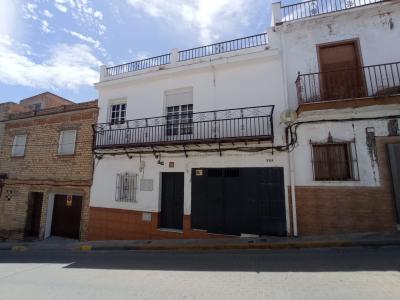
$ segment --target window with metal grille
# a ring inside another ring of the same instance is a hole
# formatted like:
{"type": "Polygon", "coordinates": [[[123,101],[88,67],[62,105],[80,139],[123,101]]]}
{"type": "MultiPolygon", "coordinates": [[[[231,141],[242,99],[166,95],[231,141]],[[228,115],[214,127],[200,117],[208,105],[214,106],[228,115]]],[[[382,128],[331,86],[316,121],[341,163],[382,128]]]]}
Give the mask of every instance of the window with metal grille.
{"type": "Polygon", "coordinates": [[[119,173],[118,175],[117,173],[116,188],[116,201],[121,202],[136,202],[136,186],[137,176],[136,174],[124,173],[119,173]]]}
{"type": "Polygon", "coordinates": [[[167,108],[167,136],[180,135],[185,135],[192,134],[193,128],[193,104],[185,104],[187,105],[169,106],[167,108]]]}
{"type": "Polygon", "coordinates": [[[112,125],[117,124],[122,124],[125,122],[126,116],[126,103],[118,103],[120,104],[115,104],[111,105],[110,112],[111,112],[110,117],[110,122],[112,125]]]}
{"type": "Polygon", "coordinates": [[[312,144],[312,154],[313,162],[314,180],[319,181],[335,181],[358,180],[358,171],[356,150],[354,143],[326,143],[324,144],[312,144]]]}

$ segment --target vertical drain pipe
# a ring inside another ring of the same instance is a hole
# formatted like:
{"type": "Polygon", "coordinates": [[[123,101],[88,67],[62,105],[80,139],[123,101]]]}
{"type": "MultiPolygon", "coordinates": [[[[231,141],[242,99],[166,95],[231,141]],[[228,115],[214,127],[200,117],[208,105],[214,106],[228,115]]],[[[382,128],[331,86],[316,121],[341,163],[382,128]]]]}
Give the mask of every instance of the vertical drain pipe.
{"type": "Polygon", "coordinates": [[[290,176],[291,196],[292,212],[292,216],[293,222],[292,220],[293,228],[293,234],[296,238],[298,235],[297,212],[296,200],[295,185],[295,176],[294,157],[294,150],[288,153],[289,159],[289,168],[290,176]]]}

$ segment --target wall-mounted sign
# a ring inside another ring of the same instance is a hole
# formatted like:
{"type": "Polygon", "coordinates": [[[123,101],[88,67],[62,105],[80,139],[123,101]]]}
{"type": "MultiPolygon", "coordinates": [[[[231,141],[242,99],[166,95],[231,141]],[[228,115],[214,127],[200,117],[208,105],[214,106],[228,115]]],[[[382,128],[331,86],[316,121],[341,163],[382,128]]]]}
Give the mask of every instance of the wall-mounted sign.
{"type": "Polygon", "coordinates": [[[67,195],[66,204],[66,206],[70,206],[68,207],[72,206],[72,195],[67,195]]]}
{"type": "Polygon", "coordinates": [[[169,162],[169,168],[174,168],[174,162],[169,162]]]}
{"type": "Polygon", "coordinates": [[[201,169],[197,169],[196,172],[196,176],[203,176],[203,170],[201,169]]]}

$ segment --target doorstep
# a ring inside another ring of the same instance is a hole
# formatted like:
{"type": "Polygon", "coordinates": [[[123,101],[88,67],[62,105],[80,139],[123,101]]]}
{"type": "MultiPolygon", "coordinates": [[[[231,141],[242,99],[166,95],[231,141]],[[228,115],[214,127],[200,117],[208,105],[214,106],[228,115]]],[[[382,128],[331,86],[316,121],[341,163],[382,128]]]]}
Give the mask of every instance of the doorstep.
{"type": "Polygon", "coordinates": [[[166,232],[178,233],[183,234],[183,230],[176,229],[170,228],[160,228],[156,229],[159,231],[166,232]]]}

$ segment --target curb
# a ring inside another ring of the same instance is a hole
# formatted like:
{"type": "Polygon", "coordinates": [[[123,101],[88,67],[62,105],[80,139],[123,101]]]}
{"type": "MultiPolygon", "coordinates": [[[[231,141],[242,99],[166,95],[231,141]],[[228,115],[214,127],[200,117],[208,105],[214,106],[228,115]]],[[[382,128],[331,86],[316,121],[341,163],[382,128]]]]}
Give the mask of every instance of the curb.
{"type": "Polygon", "coordinates": [[[122,246],[106,246],[84,245],[80,246],[75,250],[86,251],[116,251],[120,250],[143,251],[206,251],[229,250],[263,250],[303,249],[318,248],[334,248],[357,247],[363,246],[364,247],[371,247],[394,246],[400,245],[400,240],[372,241],[356,241],[341,240],[337,241],[328,241],[306,242],[278,243],[265,243],[243,244],[198,245],[152,245],[122,246]]]}

